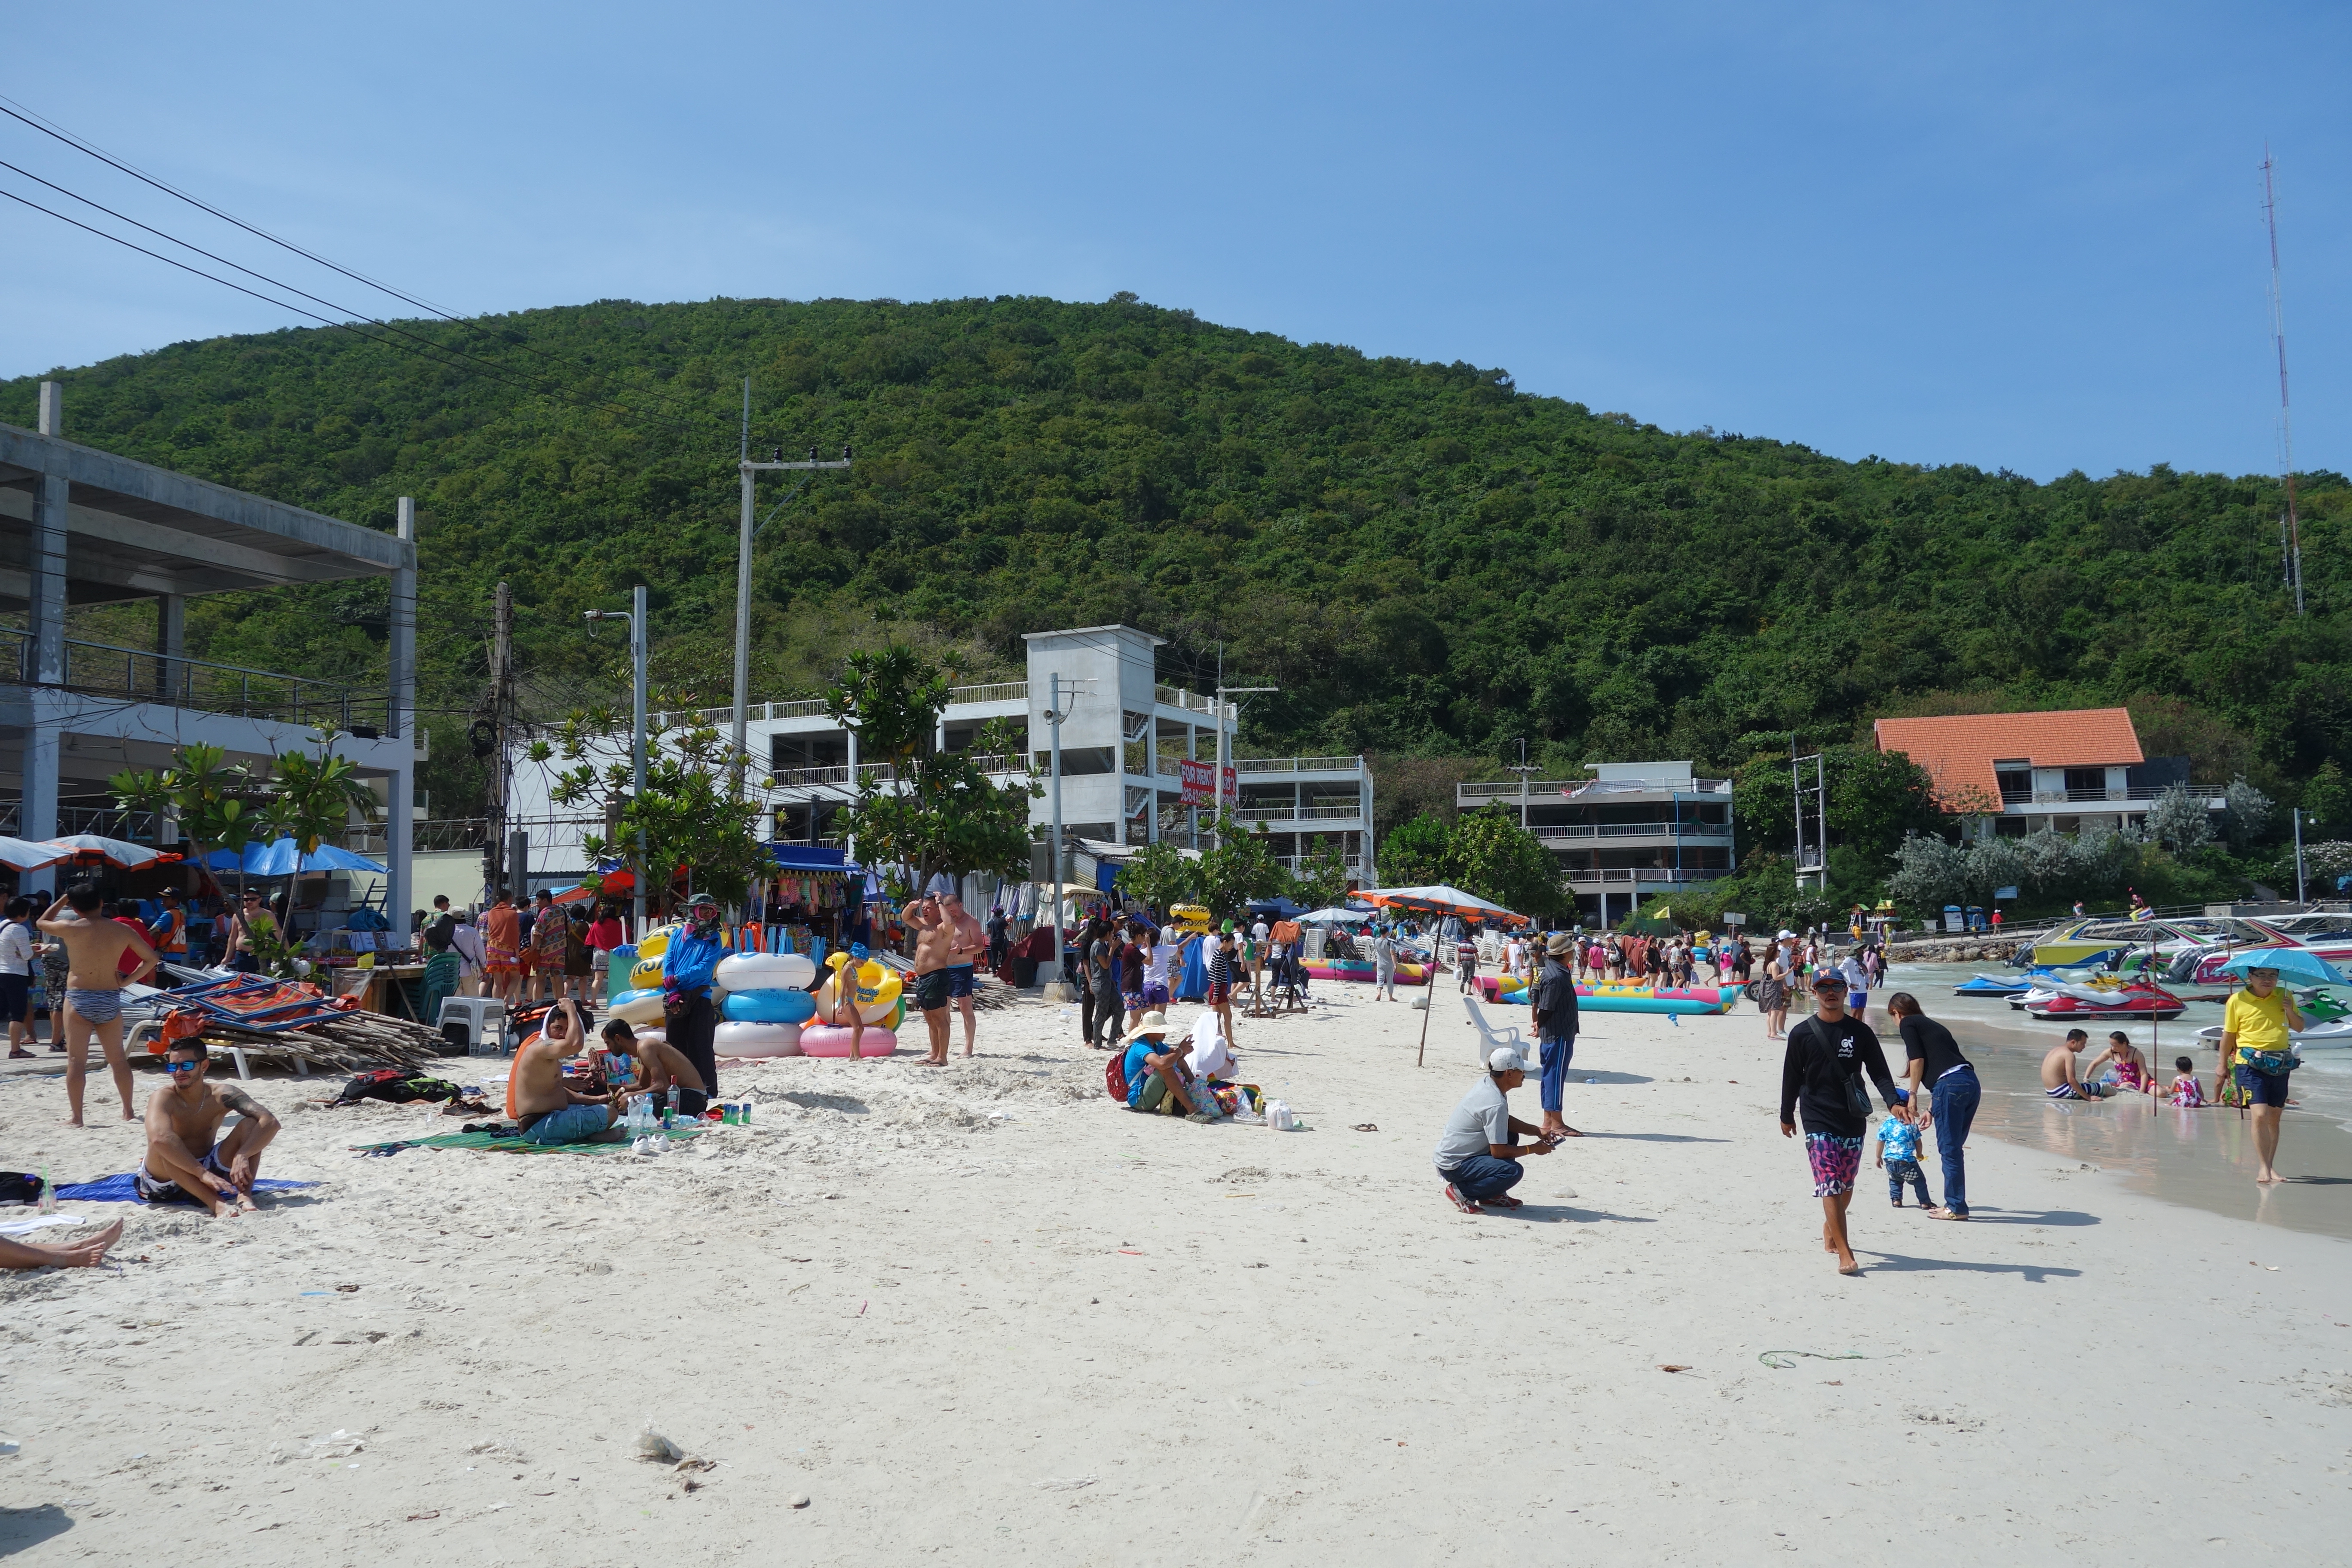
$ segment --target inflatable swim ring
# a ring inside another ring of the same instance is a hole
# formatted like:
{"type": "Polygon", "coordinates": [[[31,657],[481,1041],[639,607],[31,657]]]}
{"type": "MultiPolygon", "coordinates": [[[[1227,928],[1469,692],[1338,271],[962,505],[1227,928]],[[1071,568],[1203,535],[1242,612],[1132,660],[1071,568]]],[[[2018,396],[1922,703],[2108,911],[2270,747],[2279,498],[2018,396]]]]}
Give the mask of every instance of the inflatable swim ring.
{"type": "Polygon", "coordinates": [[[809,992],[794,989],[757,989],[729,992],[720,1007],[721,1016],[730,1022],[798,1025],[805,1022],[815,1015],[816,1000],[809,992]]]}
{"type": "Polygon", "coordinates": [[[658,960],[665,952],[669,940],[678,928],[675,923],[654,927],[642,933],[636,945],[635,955],[638,960],[654,959],[658,960]]]}
{"type": "MultiPolygon", "coordinates": [[[[856,970],[856,1002],[860,1014],[869,1024],[880,1024],[888,1019],[901,994],[902,982],[898,973],[868,961],[856,970]]],[[[815,994],[817,1016],[831,1016],[841,973],[838,969],[815,994]]],[[[843,954],[835,958],[845,962],[843,954]]]]}
{"type": "Polygon", "coordinates": [[[663,959],[658,955],[651,957],[639,957],[627,971],[627,981],[630,987],[637,989],[659,989],[663,981],[663,959]]]}
{"type": "Polygon", "coordinates": [[[607,1011],[607,1016],[619,1018],[634,1026],[661,1022],[664,1016],[664,994],[659,989],[637,989],[625,992],[614,999],[607,1011]]]}
{"type": "Polygon", "coordinates": [[[778,989],[805,991],[816,982],[816,963],[803,953],[737,953],[721,960],[716,968],[715,982],[729,992],[740,993],[778,989]]]}
{"type": "Polygon", "coordinates": [[[1188,934],[1207,934],[1213,929],[1211,910],[1204,906],[1191,904],[1173,904],[1169,909],[1169,928],[1188,934]]]}
{"type": "Polygon", "coordinates": [[[767,1058],[803,1055],[803,1030],[795,1024],[772,1022],[725,1022],[715,1026],[713,1047],[715,1055],[742,1058],[767,1058]]]}
{"type": "MultiPolygon", "coordinates": [[[[827,1058],[847,1058],[850,1054],[853,1032],[847,1026],[811,1026],[800,1031],[800,1049],[803,1056],[827,1058]]],[[[861,1058],[890,1056],[898,1050],[895,1031],[870,1026],[864,1032],[858,1046],[861,1058]]]]}

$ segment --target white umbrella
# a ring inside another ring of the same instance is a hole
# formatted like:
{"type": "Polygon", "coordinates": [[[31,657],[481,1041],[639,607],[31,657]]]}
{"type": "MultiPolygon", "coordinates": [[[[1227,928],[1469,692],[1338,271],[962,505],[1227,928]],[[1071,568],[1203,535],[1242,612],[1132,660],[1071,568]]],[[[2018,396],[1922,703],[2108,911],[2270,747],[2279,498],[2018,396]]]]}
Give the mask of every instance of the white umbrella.
{"type": "Polygon", "coordinates": [[[65,853],[51,847],[10,837],[0,836],[0,862],[21,872],[27,872],[43,868],[66,858],[65,853]]]}
{"type": "Polygon", "coordinates": [[[57,852],[58,859],[97,855],[119,868],[132,869],[141,868],[156,861],[160,852],[152,847],[96,835],[81,834],[64,837],[47,841],[40,847],[57,852]]]}
{"type": "Polygon", "coordinates": [[[1348,910],[1341,907],[1334,906],[1313,911],[1297,917],[1302,924],[1350,924],[1370,922],[1374,917],[1370,912],[1348,910]]]}

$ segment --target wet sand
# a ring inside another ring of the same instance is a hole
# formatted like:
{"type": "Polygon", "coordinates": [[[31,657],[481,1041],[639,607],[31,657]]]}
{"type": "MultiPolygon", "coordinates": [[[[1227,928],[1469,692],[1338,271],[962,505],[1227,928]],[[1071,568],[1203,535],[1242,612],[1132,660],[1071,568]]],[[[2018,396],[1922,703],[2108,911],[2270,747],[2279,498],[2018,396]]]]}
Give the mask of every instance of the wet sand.
{"type": "MultiPolygon", "coordinates": [[[[2151,1115],[2147,1097],[2125,1095],[2096,1102],[2053,1103],[2042,1095],[2038,1066],[2044,1052],[2063,1039],[2066,1026],[2040,1023],[2000,998],[1958,997],[1951,988],[1978,973],[2001,973],[1997,965],[1895,965],[1887,991],[1911,991],[1933,1017],[1948,1026],[1976,1065],[1986,1093],[1973,1131],[2083,1162],[2122,1176],[2127,1187],[2164,1200],[2258,1223],[2352,1240],[2352,1051],[2312,1052],[2293,1079],[2294,1101],[2283,1122],[2278,1164],[2287,1182],[2266,1189],[2256,1184],[2251,1121],[2234,1109],[2179,1110],[2160,1101],[2151,1115]]],[[[2166,1024],[2085,1022],[2094,1037],[2084,1060],[2098,1053],[2109,1030],[2120,1028],[2151,1058],[2162,1083],[2170,1083],[2175,1058],[2189,1055],[2210,1099],[2216,1091],[2218,1051],[2194,1037],[2198,1029],[2221,1022],[2220,1005],[2192,1003],[2181,1018],[2166,1024]]],[[[1874,995],[1870,1021],[1885,1036],[1893,1037],[1881,995],[1874,995]]],[[[1940,1181],[1931,1151],[1926,1167],[1940,1198],[1940,1181]]],[[[1899,1058],[1899,1043],[1890,1041],[1890,1056],[1899,1058]]]]}

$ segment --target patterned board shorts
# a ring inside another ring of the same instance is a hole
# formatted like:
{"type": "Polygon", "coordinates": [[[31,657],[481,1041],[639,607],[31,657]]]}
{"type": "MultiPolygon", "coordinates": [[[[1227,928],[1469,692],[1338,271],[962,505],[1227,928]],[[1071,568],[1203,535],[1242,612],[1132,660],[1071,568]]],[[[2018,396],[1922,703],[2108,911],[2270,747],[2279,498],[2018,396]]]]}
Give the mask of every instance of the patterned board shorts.
{"type": "Polygon", "coordinates": [[[1819,1197],[1839,1196],[1853,1190],[1864,1145],[1863,1137],[1843,1138],[1823,1133],[1807,1132],[1805,1138],[1808,1157],[1814,1177],[1814,1196],[1819,1197]]]}

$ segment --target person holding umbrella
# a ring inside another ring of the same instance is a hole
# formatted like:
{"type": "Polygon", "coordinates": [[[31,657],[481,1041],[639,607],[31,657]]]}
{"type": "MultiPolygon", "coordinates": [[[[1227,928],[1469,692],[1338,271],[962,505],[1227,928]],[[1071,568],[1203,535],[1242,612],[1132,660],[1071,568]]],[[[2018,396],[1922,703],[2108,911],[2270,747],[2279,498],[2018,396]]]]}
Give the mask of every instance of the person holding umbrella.
{"type": "Polygon", "coordinates": [[[2311,953],[2291,949],[2263,949],[2240,954],[2223,968],[2243,972],[2247,985],[2231,994],[2225,1008],[2221,1044],[2221,1077],[2233,1074],[2237,1087],[2245,1094],[2251,1110],[2258,1163],[2257,1184],[2272,1184],[2283,1180],[2274,1168],[2292,1070],[2301,1063],[2293,1051],[2293,1034],[2307,1025],[2280,984],[2283,969],[2290,967],[2317,984],[2342,983],[2332,968],[2311,953]]]}

